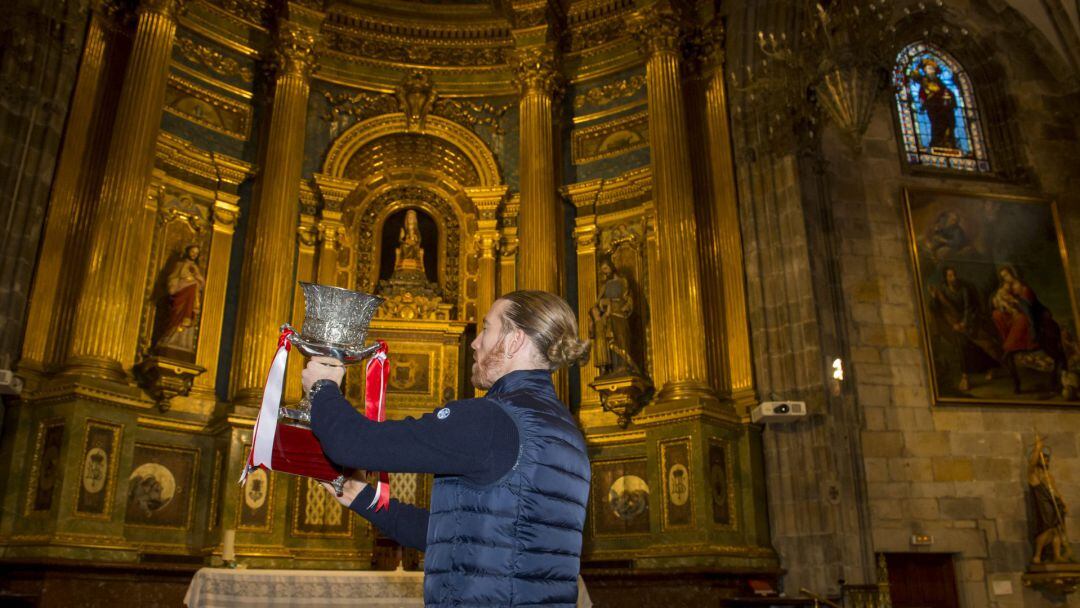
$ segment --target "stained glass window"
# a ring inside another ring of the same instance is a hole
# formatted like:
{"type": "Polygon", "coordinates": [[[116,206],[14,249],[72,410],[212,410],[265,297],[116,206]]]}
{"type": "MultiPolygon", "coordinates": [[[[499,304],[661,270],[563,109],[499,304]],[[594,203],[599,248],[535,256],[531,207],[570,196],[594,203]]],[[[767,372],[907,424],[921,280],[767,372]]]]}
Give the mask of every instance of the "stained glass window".
{"type": "Polygon", "coordinates": [[[927,43],[919,42],[905,47],[898,55],[893,75],[901,134],[904,144],[906,160],[908,164],[973,172],[989,172],[990,168],[982,129],[970,80],[960,64],[945,52],[927,43]]]}

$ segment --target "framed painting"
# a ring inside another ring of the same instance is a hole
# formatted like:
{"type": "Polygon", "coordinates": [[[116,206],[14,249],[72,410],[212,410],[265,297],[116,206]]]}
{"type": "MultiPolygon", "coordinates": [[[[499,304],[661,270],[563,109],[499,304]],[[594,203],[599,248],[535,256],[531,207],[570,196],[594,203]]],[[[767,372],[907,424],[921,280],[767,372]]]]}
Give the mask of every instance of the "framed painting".
{"type": "Polygon", "coordinates": [[[645,459],[631,459],[593,462],[592,497],[590,501],[594,535],[617,535],[648,534],[650,530],[649,496],[650,490],[647,481],[647,463],[645,459]]]}
{"type": "Polygon", "coordinates": [[[29,478],[29,485],[25,510],[26,515],[35,512],[50,511],[53,505],[53,499],[62,480],[62,466],[61,455],[64,433],[64,419],[57,418],[39,422],[36,437],[36,443],[29,478]]]}
{"type": "Polygon", "coordinates": [[[1043,199],[995,195],[978,195],[936,190],[906,190],[905,207],[915,273],[924,341],[935,403],[1080,404],[1080,347],[1077,340],[1077,310],[1069,274],[1065,242],[1054,203],[1043,199]]]}
{"type": "Polygon", "coordinates": [[[129,476],[125,518],[125,523],[130,526],[157,528],[185,529],[189,527],[193,510],[199,454],[197,450],[171,446],[135,443],[132,471],[129,476]]]}
{"type": "Polygon", "coordinates": [[[120,425],[103,421],[87,420],[83,451],[83,458],[74,514],[81,517],[109,519],[111,515],[118,457],[122,429],[120,425]]]}
{"type": "Polygon", "coordinates": [[[661,468],[661,479],[663,486],[663,515],[662,520],[664,529],[692,527],[694,511],[693,491],[694,485],[691,476],[692,467],[690,437],[660,442],[661,468]]]}

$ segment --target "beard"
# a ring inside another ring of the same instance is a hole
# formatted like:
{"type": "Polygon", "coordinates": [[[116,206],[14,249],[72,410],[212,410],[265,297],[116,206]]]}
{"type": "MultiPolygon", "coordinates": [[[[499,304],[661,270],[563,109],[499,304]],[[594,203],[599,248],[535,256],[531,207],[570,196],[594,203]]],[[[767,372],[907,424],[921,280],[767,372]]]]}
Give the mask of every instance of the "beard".
{"type": "Polygon", "coordinates": [[[471,383],[478,389],[486,390],[490,388],[498,378],[502,376],[502,371],[505,359],[506,350],[502,340],[486,355],[474,362],[471,377],[471,383]]]}

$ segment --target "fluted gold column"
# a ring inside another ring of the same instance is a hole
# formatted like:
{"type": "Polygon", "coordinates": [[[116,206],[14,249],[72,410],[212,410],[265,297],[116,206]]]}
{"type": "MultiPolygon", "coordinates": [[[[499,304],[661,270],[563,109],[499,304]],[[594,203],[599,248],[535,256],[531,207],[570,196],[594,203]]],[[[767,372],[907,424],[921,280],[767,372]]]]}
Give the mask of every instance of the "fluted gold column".
{"type": "Polygon", "coordinates": [[[738,213],[733,157],[724,77],[723,30],[717,25],[705,48],[705,138],[710,199],[702,207],[708,222],[701,239],[702,271],[706,279],[714,282],[716,295],[708,305],[712,310],[706,310],[706,319],[720,331],[721,338],[712,341],[710,354],[715,363],[713,379],[722,396],[744,405],[754,401],[754,389],[744,283],[744,267],[740,223],[738,213]]]}
{"type": "Polygon", "coordinates": [[[518,50],[515,58],[516,77],[520,88],[520,175],[521,203],[518,219],[519,257],[517,268],[520,288],[543,290],[560,294],[560,283],[561,211],[559,199],[556,192],[552,113],[553,99],[559,86],[559,77],[551,51],[544,47],[531,47],[518,50]]]}
{"type": "Polygon", "coordinates": [[[70,328],[81,276],[85,269],[81,264],[98,195],[89,193],[94,176],[100,176],[102,154],[87,154],[106,134],[100,116],[107,113],[104,107],[111,102],[108,84],[108,56],[118,26],[105,14],[108,7],[103,3],[96,3],[90,19],[60,155],[53,184],[40,255],[32,289],[20,369],[48,370],[61,363],[66,355],[70,328]]]}
{"type": "MultiPolygon", "coordinates": [[[[597,242],[599,234],[595,215],[578,218],[574,233],[577,256],[577,295],[579,336],[583,339],[588,339],[591,321],[590,312],[596,303],[598,290],[597,282],[596,259],[597,242]]],[[[590,362],[579,367],[581,400],[582,405],[599,405],[600,399],[596,391],[590,386],[598,374],[596,366],[590,362]]]]}
{"type": "Polygon", "coordinates": [[[492,187],[474,187],[466,188],[466,193],[478,211],[477,231],[474,235],[479,264],[476,306],[476,322],[480,324],[496,297],[498,290],[497,280],[498,254],[501,236],[498,229],[498,212],[507,192],[507,186],[496,186],[492,187]]]}
{"type": "Polygon", "coordinates": [[[199,335],[206,338],[199,340],[195,363],[207,371],[195,377],[192,395],[213,398],[216,385],[220,340],[223,324],[226,291],[234,231],[239,212],[239,196],[218,191],[213,211],[212,235],[206,273],[207,277],[203,298],[199,335]]]}
{"type": "Polygon", "coordinates": [[[317,228],[320,245],[318,249],[318,258],[316,280],[319,284],[337,286],[341,286],[337,279],[337,269],[339,254],[339,246],[345,230],[341,220],[342,216],[341,212],[324,210],[321,215],[317,228]]]}
{"type": "Polygon", "coordinates": [[[666,370],[665,379],[657,400],[713,397],[708,382],[704,324],[697,249],[692,244],[698,241],[693,205],[692,174],[680,70],[679,25],[673,12],[665,1],[633,15],[628,24],[648,53],[646,81],[648,90],[649,132],[657,233],[659,271],[653,278],[654,292],[657,297],[653,310],[658,340],[653,343],[654,361],[666,370]]]}
{"type": "Polygon", "coordinates": [[[138,279],[139,272],[132,272],[132,260],[141,261],[147,259],[147,243],[139,234],[154,157],[155,144],[163,110],[168,64],[175,35],[179,0],[143,0],[138,9],[135,37],[125,76],[106,164],[100,199],[92,224],[85,279],[76,314],[69,366],[72,370],[115,379],[123,378],[124,370],[135,362],[126,360],[125,351],[134,354],[134,348],[124,341],[138,333],[139,316],[130,314],[144,295],[144,287],[138,279]]]}
{"type": "Polygon", "coordinates": [[[240,294],[238,324],[231,372],[234,402],[240,405],[252,405],[258,401],[280,324],[289,320],[294,289],[293,259],[299,208],[300,181],[302,169],[305,123],[311,71],[314,61],[315,36],[311,31],[289,22],[279,25],[276,80],[265,157],[261,167],[256,199],[252,204],[240,294]]]}
{"type": "MultiPolygon", "coordinates": [[[[299,225],[296,230],[297,248],[295,280],[292,284],[291,311],[286,319],[297,329],[302,328],[305,320],[305,299],[299,282],[316,282],[317,278],[316,252],[320,233],[313,216],[301,215],[299,225]]],[[[302,396],[302,388],[301,375],[305,362],[303,357],[293,356],[289,360],[287,365],[284,398],[287,402],[298,402],[302,396]]]]}

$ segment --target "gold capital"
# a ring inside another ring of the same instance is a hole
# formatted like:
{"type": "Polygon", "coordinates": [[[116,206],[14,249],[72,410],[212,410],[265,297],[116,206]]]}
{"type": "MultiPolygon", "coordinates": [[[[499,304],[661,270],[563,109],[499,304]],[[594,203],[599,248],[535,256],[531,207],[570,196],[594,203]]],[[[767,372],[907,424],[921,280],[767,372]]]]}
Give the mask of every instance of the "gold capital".
{"type": "Polygon", "coordinates": [[[518,85],[522,95],[532,92],[537,92],[553,96],[558,95],[561,91],[563,81],[553,49],[546,46],[538,46],[522,48],[515,50],[511,58],[515,81],[518,85]]]}
{"type": "Polygon", "coordinates": [[[278,27],[277,45],[275,49],[275,57],[276,65],[281,75],[294,75],[305,79],[309,78],[316,65],[315,46],[317,41],[315,33],[309,29],[295,23],[283,20],[278,27]]]}
{"type": "Polygon", "coordinates": [[[660,53],[678,53],[683,35],[683,25],[673,8],[666,2],[659,2],[653,5],[634,13],[627,18],[626,23],[629,32],[638,43],[644,52],[651,56],[660,53]]]}
{"type": "Polygon", "coordinates": [[[160,15],[174,21],[185,8],[186,0],[140,0],[137,12],[139,15],[150,13],[160,15]]]}

